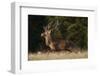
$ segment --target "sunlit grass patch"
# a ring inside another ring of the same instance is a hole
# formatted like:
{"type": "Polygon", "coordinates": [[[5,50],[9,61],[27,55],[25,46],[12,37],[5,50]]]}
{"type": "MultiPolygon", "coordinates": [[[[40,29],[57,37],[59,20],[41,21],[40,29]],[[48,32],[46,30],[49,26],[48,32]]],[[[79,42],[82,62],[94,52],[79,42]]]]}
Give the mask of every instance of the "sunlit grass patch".
{"type": "Polygon", "coordinates": [[[79,52],[81,51],[75,52],[62,51],[60,52],[54,52],[40,53],[29,53],[28,56],[28,60],[49,60],[62,59],[77,59],[84,58],[88,58],[88,52],[86,51],[79,52]]]}

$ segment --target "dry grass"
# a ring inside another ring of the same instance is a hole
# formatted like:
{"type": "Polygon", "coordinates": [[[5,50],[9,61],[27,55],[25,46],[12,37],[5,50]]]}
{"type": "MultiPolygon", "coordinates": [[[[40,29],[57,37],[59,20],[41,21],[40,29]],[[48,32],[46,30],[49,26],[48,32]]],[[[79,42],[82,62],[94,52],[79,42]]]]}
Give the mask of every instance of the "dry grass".
{"type": "Polygon", "coordinates": [[[81,51],[75,52],[62,51],[60,52],[56,52],[42,53],[41,52],[35,53],[29,53],[28,56],[28,60],[49,60],[62,59],[77,59],[84,58],[88,58],[88,52],[86,51],[79,52],[81,51]]]}

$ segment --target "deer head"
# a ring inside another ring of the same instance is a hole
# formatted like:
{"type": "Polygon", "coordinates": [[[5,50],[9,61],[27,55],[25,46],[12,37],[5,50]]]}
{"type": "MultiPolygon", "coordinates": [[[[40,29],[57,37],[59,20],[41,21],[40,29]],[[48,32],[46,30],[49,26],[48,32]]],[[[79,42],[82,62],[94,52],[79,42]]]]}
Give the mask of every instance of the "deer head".
{"type": "Polygon", "coordinates": [[[46,42],[46,45],[49,45],[49,41],[51,38],[51,33],[52,29],[51,31],[50,27],[46,26],[42,28],[45,30],[43,31],[45,32],[41,33],[41,37],[44,37],[46,42]]]}
{"type": "Polygon", "coordinates": [[[45,42],[46,46],[50,47],[51,50],[55,50],[55,48],[51,35],[52,30],[53,30],[50,25],[49,23],[47,26],[43,27],[44,31],[45,32],[41,33],[41,38],[42,36],[45,40],[45,42]]]}

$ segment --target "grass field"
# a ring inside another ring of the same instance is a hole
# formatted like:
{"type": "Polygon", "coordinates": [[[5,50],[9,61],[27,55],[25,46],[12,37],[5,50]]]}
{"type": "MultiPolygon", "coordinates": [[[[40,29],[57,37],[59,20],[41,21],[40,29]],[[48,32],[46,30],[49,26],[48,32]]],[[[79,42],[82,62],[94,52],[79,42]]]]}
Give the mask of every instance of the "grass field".
{"type": "Polygon", "coordinates": [[[77,59],[84,58],[88,58],[88,52],[86,51],[79,52],[81,51],[75,52],[62,51],[60,52],[56,52],[42,53],[41,52],[35,53],[29,53],[28,55],[28,59],[29,61],[34,60],[49,60],[62,59],[77,59]]]}

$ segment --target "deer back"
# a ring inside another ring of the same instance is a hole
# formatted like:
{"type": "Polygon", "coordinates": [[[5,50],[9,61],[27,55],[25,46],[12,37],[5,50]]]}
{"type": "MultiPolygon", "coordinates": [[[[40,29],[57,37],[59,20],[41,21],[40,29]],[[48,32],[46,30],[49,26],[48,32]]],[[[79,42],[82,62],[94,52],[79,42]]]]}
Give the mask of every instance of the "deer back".
{"type": "Polygon", "coordinates": [[[66,46],[66,41],[63,39],[56,39],[52,42],[54,42],[56,50],[64,50],[66,46]]]}

